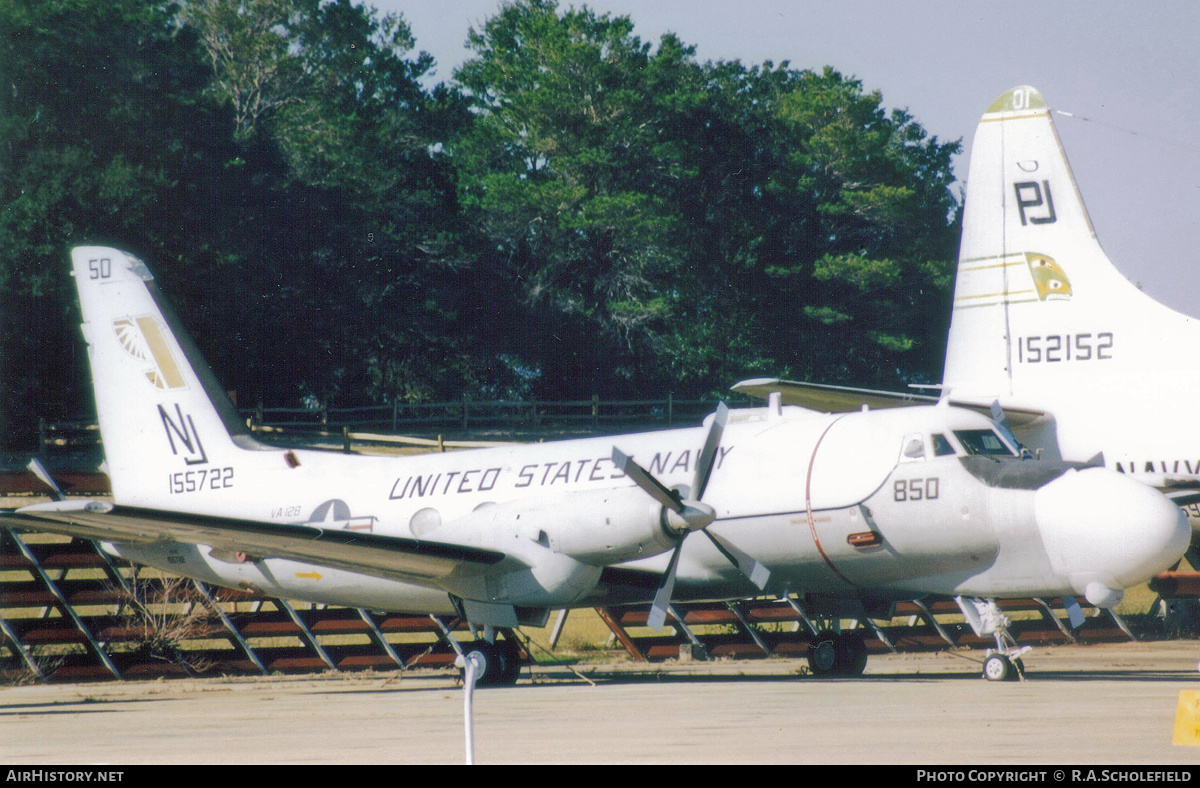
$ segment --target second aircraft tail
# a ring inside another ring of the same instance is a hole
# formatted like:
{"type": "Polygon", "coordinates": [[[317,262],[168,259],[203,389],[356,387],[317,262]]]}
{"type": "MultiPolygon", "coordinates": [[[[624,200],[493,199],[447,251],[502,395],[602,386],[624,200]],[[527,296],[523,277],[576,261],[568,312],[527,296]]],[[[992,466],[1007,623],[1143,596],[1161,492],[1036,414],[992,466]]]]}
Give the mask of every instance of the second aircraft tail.
{"type": "Polygon", "coordinates": [[[1200,321],[1176,312],[1146,296],[1112,265],[1098,241],[1051,118],[1051,112],[1039,91],[1025,85],[1006,92],[992,104],[982,118],[973,141],[964,210],[964,222],[943,382],[955,398],[1052,407],[1064,397],[1082,398],[1115,391],[1130,392],[1129,403],[1150,401],[1143,395],[1165,385],[1200,392],[1197,376],[1180,348],[1200,346],[1200,321]]]}

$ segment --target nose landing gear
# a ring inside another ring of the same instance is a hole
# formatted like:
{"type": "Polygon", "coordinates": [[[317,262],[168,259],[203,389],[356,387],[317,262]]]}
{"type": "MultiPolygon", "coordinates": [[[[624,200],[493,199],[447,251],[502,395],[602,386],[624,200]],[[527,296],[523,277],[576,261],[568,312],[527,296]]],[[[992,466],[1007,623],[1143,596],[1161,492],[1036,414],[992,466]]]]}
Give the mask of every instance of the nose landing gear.
{"type": "Polygon", "coordinates": [[[1023,648],[1002,652],[989,649],[984,662],[983,677],[990,681],[1015,681],[1023,679],[1024,671],[1023,661],[1020,656],[1011,657],[1010,653],[1022,654],[1028,651],[1030,647],[1023,648]]]}
{"type": "Polygon", "coordinates": [[[996,648],[986,650],[982,676],[989,681],[1014,681],[1023,680],[1024,672],[1023,655],[1031,650],[1030,646],[1020,647],[1008,631],[1009,620],[1000,610],[994,599],[987,599],[955,597],[956,602],[977,635],[981,637],[990,633],[995,638],[996,648]]]}

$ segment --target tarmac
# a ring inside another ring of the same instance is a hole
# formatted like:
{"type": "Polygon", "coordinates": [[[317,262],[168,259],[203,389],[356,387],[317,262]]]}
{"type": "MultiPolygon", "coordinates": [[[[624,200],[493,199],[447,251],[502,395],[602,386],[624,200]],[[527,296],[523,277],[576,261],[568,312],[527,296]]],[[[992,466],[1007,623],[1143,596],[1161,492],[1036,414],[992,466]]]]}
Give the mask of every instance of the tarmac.
{"type": "MultiPolygon", "coordinates": [[[[473,693],[473,757],[476,764],[715,764],[994,765],[1011,769],[1040,765],[1200,765],[1200,746],[1172,744],[1182,692],[1200,690],[1200,640],[1042,647],[1026,655],[1027,676],[1020,682],[991,683],[980,678],[982,651],[873,656],[861,679],[820,679],[807,675],[805,661],[787,659],[527,667],[517,687],[478,689],[473,693]]],[[[461,764],[467,761],[465,694],[455,672],[445,670],[16,686],[0,688],[0,765],[90,767],[110,771],[141,764],[461,764]]]]}

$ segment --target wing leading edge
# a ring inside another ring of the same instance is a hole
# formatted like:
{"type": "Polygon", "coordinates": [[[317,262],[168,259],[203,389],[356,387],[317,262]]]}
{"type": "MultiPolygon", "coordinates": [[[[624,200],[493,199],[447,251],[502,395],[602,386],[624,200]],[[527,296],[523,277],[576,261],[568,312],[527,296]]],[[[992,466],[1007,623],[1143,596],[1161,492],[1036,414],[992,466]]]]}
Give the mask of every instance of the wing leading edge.
{"type": "Polygon", "coordinates": [[[269,523],[113,505],[103,501],[66,501],[32,505],[0,514],[0,525],[29,528],[95,540],[139,544],[177,543],[208,546],[217,551],[294,560],[390,579],[428,584],[454,574],[474,574],[492,568],[511,557],[502,552],[466,546],[300,524],[269,523]]]}
{"type": "Polygon", "coordinates": [[[785,380],[776,378],[756,378],[735,383],[731,390],[766,399],[771,393],[780,392],[782,404],[794,405],[826,413],[847,412],[858,410],[865,404],[872,409],[933,404],[937,403],[938,397],[916,394],[908,394],[785,380]]]}

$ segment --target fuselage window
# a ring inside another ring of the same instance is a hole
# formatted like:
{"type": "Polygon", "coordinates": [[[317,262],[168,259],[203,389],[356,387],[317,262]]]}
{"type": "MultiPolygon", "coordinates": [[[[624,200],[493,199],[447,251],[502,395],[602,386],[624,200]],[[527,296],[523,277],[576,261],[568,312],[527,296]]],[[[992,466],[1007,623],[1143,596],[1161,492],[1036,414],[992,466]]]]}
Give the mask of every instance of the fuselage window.
{"type": "Polygon", "coordinates": [[[954,434],[967,452],[973,455],[1006,456],[1014,456],[1012,451],[993,430],[955,430],[954,434]]]}
{"type": "Polygon", "coordinates": [[[955,450],[948,440],[944,435],[934,433],[931,437],[931,441],[935,456],[946,456],[956,454],[955,450]]]}
{"type": "Polygon", "coordinates": [[[418,511],[411,517],[409,525],[410,530],[414,536],[421,538],[441,525],[442,521],[440,513],[436,508],[428,507],[418,511]]]}

